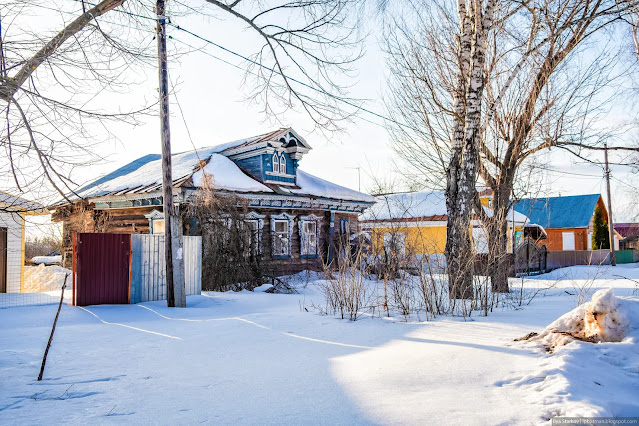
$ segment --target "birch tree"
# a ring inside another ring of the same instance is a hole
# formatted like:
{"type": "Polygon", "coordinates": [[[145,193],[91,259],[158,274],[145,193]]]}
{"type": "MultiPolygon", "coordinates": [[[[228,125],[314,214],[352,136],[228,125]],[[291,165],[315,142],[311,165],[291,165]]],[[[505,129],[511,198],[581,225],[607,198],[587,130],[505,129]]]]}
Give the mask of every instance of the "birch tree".
{"type": "Polygon", "coordinates": [[[396,85],[393,91],[393,99],[396,103],[396,116],[399,123],[398,138],[425,138],[426,143],[399,150],[413,155],[417,146],[428,157],[411,159],[420,168],[422,163],[428,168],[442,167],[445,172],[436,174],[445,179],[446,199],[448,215],[446,250],[447,269],[451,298],[472,298],[472,257],[470,230],[474,205],[482,122],[482,108],[486,77],[486,50],[495,22],[495,13],[500,5],[497,0],[458,0],[455,11],[445,3],[428,6],[412,2],[410,7],[422,18],[416,31],[407,23],[395,19],[389,31],[388,49],[396,85]],[[429,160],[435,160],[436,164],[430,164],[429,160]]]}

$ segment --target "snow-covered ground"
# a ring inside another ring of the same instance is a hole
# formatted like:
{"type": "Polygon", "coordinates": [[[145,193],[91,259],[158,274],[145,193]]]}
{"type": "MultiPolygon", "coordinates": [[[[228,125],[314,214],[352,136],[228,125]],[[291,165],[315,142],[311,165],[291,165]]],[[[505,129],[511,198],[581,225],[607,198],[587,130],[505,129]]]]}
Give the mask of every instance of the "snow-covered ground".
{"type": "Polygon", "coordinates": [[[639,383],[638,304],[639,268],[635,264],[610,268],[573,267],[537,277],[510,281],[514,292],[522,285],[526,290],[543,289],[523,309],[500,308],[487,317],[473,316],[472,320],[444,316],[428,322],[403,322],[403,317],[391,318],[363,316],[356,323],[321,315],[310,306],[323,303],[312,282],[295,294],[269,294],[261,292],[213,293],[187,297],[187,309],[168,309],[163,302],[82,308],[63,306],[42,383],[35,381],[57,305],[0,309],[0,424],[79,423],[246,424],[540,424],[555,415],[588,415],[639,416],[639,383]],[[622,342],[593,344],[577,341],[548,353],[538,341],[513,342],[531,331],[541,332],[551,322],[577,306],[578,299],[589,300],[596,289],[613,286],[632,328],[622,342]]]}

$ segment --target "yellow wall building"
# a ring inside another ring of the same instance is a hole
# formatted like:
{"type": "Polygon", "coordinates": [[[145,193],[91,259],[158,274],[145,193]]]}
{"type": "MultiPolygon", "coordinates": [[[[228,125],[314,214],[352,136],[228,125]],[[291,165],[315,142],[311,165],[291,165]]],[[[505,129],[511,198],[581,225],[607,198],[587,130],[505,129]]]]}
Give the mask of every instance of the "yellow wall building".
{"type": "MultiPolygon", "coordinates": [[[[381,253],[384,246],[391,246],[396,249],[417,255],[434,254],[443,254],[445,249],[446,241],[447,217],[444,191],[424,191],[383,195],[377,196],[377,203],[360,217],[360,225],[362,230],[370,234],[374,253],[381,253]]],[[[475,219],[471,223],[471,241],[477,253],[486,253],[488,248],[486,232],[481,222],[475,219]]],[[[516,237],[520,239],[521,231],[528,220],[525,215],[511,211],[509,215],[508,236],[509,245],[508,250],[512,252],[512,229],[514,229],[516,237]]],[[[490,194],[480,194],[480,198],[487,214],[492,214],[490,194]]]]}

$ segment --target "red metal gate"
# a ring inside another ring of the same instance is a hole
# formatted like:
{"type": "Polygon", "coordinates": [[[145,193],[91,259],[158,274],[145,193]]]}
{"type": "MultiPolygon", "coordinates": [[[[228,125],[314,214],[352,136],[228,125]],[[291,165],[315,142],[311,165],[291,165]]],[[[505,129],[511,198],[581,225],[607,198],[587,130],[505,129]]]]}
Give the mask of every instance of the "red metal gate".
{"type": "Polygon", "coordinates": [[[130,278],[131,234],[114,234],[80,233],[76,235],[74,248],[75,254],[74,270],[75,274],[75,305],[82,306],[100,304],[128,304],[130,295],[129,286],[130,278]]]}

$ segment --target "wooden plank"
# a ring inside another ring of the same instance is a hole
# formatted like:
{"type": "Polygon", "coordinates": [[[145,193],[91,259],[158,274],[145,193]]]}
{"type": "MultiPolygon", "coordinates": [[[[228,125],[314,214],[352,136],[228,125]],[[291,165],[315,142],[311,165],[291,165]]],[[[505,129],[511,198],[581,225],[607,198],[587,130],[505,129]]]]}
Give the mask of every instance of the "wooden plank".
{"type": "Polygon", "coordinates": [[[141,235],[133,235],[132,238],[131,271],[131,291],[130,295],[131,299],[131,303],[138,303],[142,301],[142,262],[143,240],[141,235]]]}
{"type": "Polygon", "coordinates": [[[201,294],[201,279],[202,245],[202,238],[198,236],[184,236],[184,252],[185,274],[185,289],[187,295],[201,294]]]}

